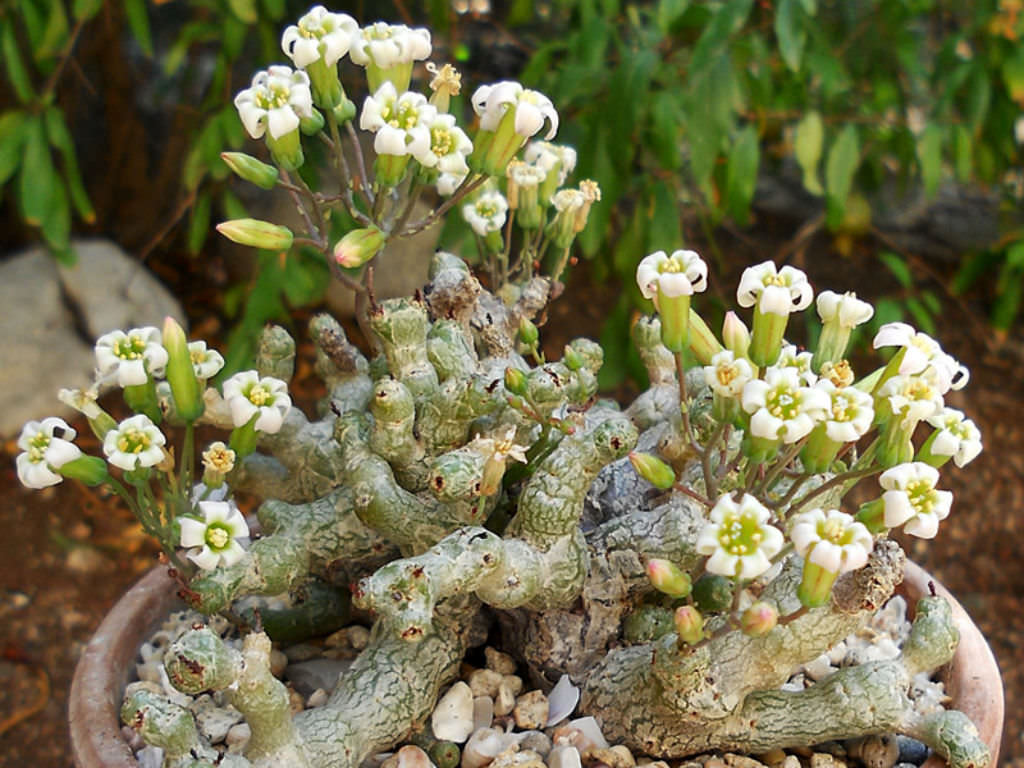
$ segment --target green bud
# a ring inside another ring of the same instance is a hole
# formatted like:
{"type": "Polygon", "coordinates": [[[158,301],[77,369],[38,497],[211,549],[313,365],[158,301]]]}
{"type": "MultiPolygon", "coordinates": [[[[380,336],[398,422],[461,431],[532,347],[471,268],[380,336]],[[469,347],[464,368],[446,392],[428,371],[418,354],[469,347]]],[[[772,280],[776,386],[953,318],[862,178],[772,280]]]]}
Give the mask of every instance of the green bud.
{"type": "Polygon", "coordinates": [[[239,177],[264,189],[272,189],[276,184],[279,177],[278,169],[242,152],[225,152],[220,155],[227,166],[239,177]]]}
{"type": "Polygon", "coordinates": [[[168,353],[168,361],[166,367],[166,378],[170,386],[177,412],[186,422],[193,422],[203,413],[204,407],[200,385],[195,373],[184,330],[173,318],[168,316],[165,320],[162,333],[162,343],[168,353]]]}
{"type": "Polygon", "coordinates": [[[275,139],[269,131],[264,135],[267,145],[275,162],[287,171],[298,170],[304,163],[304,156],[301,143],[300,130],[296,129],[275,139]]]}
{"type": "Polygon", "coordinates": [[[371,226],[350,231],[337,243],[334,249],[334,257],[338,264],[346,268],[352,268],[361,266],[369,261],[381,251],[386,243],[387,237],[377,226],[371,226]]]}
{"type": "Polygon", "coordinates": [[[674,616],[675,627],[681,643],[695,645],[704,639],[704,619],[700,612],[694,606],[686,605],[676,609],[674,616]]]}
{"type": "Polygon", "coordinates": [[[336,121],[341,125],[354,118],[356,111],[356,106],[350,99],[344,98],[333,110],[333,114],[336,121]]]}
{"type": "Polygon", "coordinates": [[[695,584],[693,588],[693,598],[698,607],[702,610],[709,613],[721,612],[728,609],[732,605],[734,583],[729,578],[716,574],[705,573],[695,584]]]}
{"type": "Polygon", "coordinates": [[[303,134],[309,136],[315,135],[321,131],[325,123],[325,119],[320,111],[314,108],[310,116],[300,118],[300,129],[303,134]]]}
{"type": "Polygon", "coordinates": [[[522,396],[526,394],[528,382],[526,376],[522,370],[510,367],[505,370],[504,383],[506,390],[516,395],[522,396]]]}
{"type": "Polygon", "coordinates": [[[690,308],[689,313],[689,348],[700,365],[709,365],[712,357],[723,349],[722,345],[715,336],[709,327],[696,311],[690,308]]]}
{"type": "Polygon", "coordinates": [[[801,583],[797,591],[797,595],[804,607],[813,608],[823,606],[829,602],[833,585],[839,573],[830,571],[805,558],[801,583]]]}
{"type": "Polygon", "coordinates": [[[747,356],[751,338],[749,330],[735,312],[730,311],[725,314],[723,325],[723,340],[726,348],[733,352],[736,358],[747,356]]]}
{"type": "Polygon", "coordinates": [[[855,516],[856,521],[862,523],[873,534],[877,534],[889,530],[884,521],[884,501],[880,498],[862,505],[855,516]]]}
{"type": "Polygon", "coordinates": [[[537,326],[526,317],[522,317],[520,321],[518,332],[519,338],[522,343],[529,347],[536,345],[539,339],[539,332],[537,326]]]}
{"type": "MultiPolygon", "coordinates": [[[[651,584],[659,591],[674,598],[683,598],[688,596],[692,589],[692,583],[689,575],[674,563],[666,559],[652,558],[647,561],[646,571],[651,584]]],[[[632,461],[633,454],[630,457],[632,461]]]]}
{"type": "Polygon", "coordinates": [[[639,452],[631,452],[628,458],[638,474],[660,490],[666,490],[673,487],[676,481],[675,472],[668,464],[651,454],[639,452]]]}
{"type": "Polygon", "coordinates": [[[584,364],[584,360],[577,351],[570,346],[567,345],[564,350],[562,361],[571,371],[576,372],[583,368],[584,364]]]}
{"type": "Polygon", "coordinates": [[[233,242],[244,245],[268,250],[283,251],[290,249],[293,241],[293,233],[285,227],[272,224],[264,221],[248,218],[227,221],[217,225],[216,230],[233,242]]]}
{"type": "Polygon", "coordinates": [[[758,637],[768,634],[777,625],[778,617],[778,611],[774,605],[766,601],[758,601],[751,605],[742,615],[740,621],[741,630],[748,636],[758,637]]]}
{"type": "Polygon", "coordinates": [[[89,486],[96,486],[106,482],[109,478],[106,461],[98,457],[82,455],[72,461],[66,462],[57,469],[58,474],[68,478],[78,480],[89,486]]]}

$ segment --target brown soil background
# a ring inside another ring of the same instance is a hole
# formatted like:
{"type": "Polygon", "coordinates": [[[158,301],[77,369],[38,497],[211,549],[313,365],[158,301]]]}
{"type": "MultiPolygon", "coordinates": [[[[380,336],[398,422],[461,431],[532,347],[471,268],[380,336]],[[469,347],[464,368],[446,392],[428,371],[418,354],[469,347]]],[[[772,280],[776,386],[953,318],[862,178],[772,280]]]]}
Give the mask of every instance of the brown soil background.
{"type": "MultiPolygon", "coordinates": [[[[154,552],[128,513],[101,493],[68,483],[42,492],[29,492],[19,486],[12,461],[17,447],[9,440],[0,469],[0,681],[0,766],[70,767],[66,719],[67,695],[74,666],[84,645],[114,600],[154,562],[154,552]]],[[[1007,693],[1007,718],[1000,765],[1024,767],[1024,714],[1018,707],[1024,693],[1024,671],[1017,663],[1024,653],[1024,564],[1020,541],[1024,499],[1024,338],[1019,327],[1001,345],[994,342],[984,322],[985,296],[963,299],[944,298],[938,336],[946,349],[970,367],[973,376],[967,390],[950,395],[948,404],[965,409],[982,429],[986,450],[968,469],[944,472],[944,485],[955,493],[954,509],[935,542],[910,541],[909,553],[952,589],[985,632],[999,661],[1007,693]]],[[[553,354],[570,335],[596,335],[619,288],[606,282],[596,284],[585,267],[574,272],[568,292],[554,305],[542,337],[553,354]]],[[[182,299],[197,336],[222,338],[224,327],[215,313],[218,302],[211,295],[224,282],[217,259],[207,259],[201,268],[194,262],[181,273],[165,268],[159,272],[182,299]]],[[[803,265],[816,288],[856,288],[861,298],[875,299],[893,289],[879,274],[881,268],[867,253],[844,259],[828,252],[828,243],[821,242],[817,258],[806,258],[803,265]]],[[[734,285],[740,267],[775,253],[764,241],[726,233],[718,244],[730,257],[732,275],[714,278],[722,286],[734,285]]],[[[299,365],[299,388],[309,388],[308,365],[299,365]]],[[[942,296],[941,282],[930,285],[942,296]]]]}

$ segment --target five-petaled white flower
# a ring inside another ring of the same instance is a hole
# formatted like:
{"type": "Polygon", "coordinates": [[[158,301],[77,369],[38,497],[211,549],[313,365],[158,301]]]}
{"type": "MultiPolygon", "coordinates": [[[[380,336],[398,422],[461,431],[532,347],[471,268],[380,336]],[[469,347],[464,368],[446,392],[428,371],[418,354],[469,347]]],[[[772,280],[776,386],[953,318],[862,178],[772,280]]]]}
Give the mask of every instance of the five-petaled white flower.
{"type": "Polygon", "coordinates": [[[146,415],[140,414],[126,419],[108,432],[104,439],[103,450],[111,464],[127,471],[156,465],[164,459],[164,451],[165,437],[158,427],[146,415]]]}
{"type": "Polygon", "coordinates": [[[188,343],[188,348],[194,371],[197,379],[205,381],[216,375],[223,367],[225,362],[220,353],[215,350],[207,348],[206,342],[201,340],[188,343]]]}
{"type": "Polygon", "coordinates": [[[483,237],[492,232],[498,231],[505,224],[508,207],[507,201],[499,191],[488,191],[481,194],[474,202],[464,205],[462,209],[463,216],[477,235],[483,237]]]}
{"type": "Polygon", "coordinates": [[[780,271],[771,260],[761,264],[746,268],[742,274],[737,293],[738,304],[743,307],[750,307],[756,304],[757,310],[763,314],[772,314],[787,316],[793,312],[805,309],[810,303],[813,297],[813,292],[804,272],[791,266],[784,266],[780,271]]]}
{"type": "Polygon", "coordinates": [[[823,421],[831,403],[828,394],[823,390],[801,385],[798,371],[794,368],[768,367],[765,372],[765,378],[751,380],[745,385],[742,395],[742,408],[751,415],[750,431],[753,436],[771,440],[781,439],[786,444],[794,443],[810,433],[816,423],[823,421]]]}
{"type": "Polygon", "coordinates": [[[812,368],[813,353],[806,351],[800,351],[795,345],[787,344],[780,349],[779,356],[774,365],[778,368],[791,368],[797,371],[800,381],[809,386],[814,385],[818,378],[812,368]]]}
{"type": "Polygon", "coordinates": [[[252,138],[259,139],[267,132],[275,140],[298,129],[301,118],[313,117],[313,109],[309,78],[305,72],[281,65],[275,65],[254,75],[250,88],[241,91],[235,96],[234,103],[244,126],[252,138]]]}
{"type": "Polygon", "coordinates": [[[76,431],[63,420],[56,417],[50,417],[40,421],[30,421],[26,423],[17,442],[18,447],[23,451],[16,458],[17,475],[22,484],[29,488],[40,489],[60,483],[64,478],[56,471],[65,464],[78,458],[81,454],[80,449],[71,442],[76,437],[76,431]]]}
{"type": "Polygon", "coordinates": [[[898,465],[884,472],[879,478],[879,483],[886,490],[882,495],[885,525],[892,529],[904,524],[906,533],[922,538],[931,539],[937,534],[939,522],[949,516],[953,493],[935,489],[940,475],[937,469],[922,462],[911,462],[898,465]]]}
{"type": "Polygon", "coordinates": [[[372,96],[366,98],[360,119],[360,128],[375,132],[374,149],[376,153],[396,156],[411,155],[421,162],[431,153],[431,125],[437,116],[436,108],[421,94],[408,91],[399,95],[393,83],[385,81],[372,96]]]}
{"type": "Polygon", "coordinates": [[[822,379],[815,384],[815,388],[826,392],[831,401],[824,418],[826,435],[831,440],[838,443],[854,442],[864,435],[871,428],[874,415],[873,399],[870,394],[851,387],[837,388],[830,380],[822,379]]]}
{"type": "Polygon", "coordinates": [[[929,424],[937,429],[930,446],[931,453],[940,456],[951,456],[957,467],[962,467],[974,459],[983,450],[980,431],[972,420],[966,418],[963,412],[953,408],[947,407],[925,419],[929,424]]]}
{"type": "Polygon", "coordinates": [[[883,325],[876,335],[872,345],[876,349],[887,346],[897,346],[905,349],[904,356],[899,367],[899,373],[904,375],[920,373],[930,369],[934,371],[941,395],[952,389],[958,390],[965,386],[969,378],[969,371],[951,356],[944,352],[935,340],[905,323],[895,322],[883,325]]]}
{"type": "Polygon", "coordinates": [[[523,88],[520,83],[512,81],[503,81],[496,84],[480,86],[472,95],[472,104],[476,114],[480,116],[480,129],[488,131],[495,131],[508,110],[514,110],[514,130],[517,135],[529,138],[541,131],[546,121],[550,127],[544,137],[547,141],[555,136],[559,123],[559,117],[551,101],[543,94],[537,91],[523,88]]]}
{"type": "Polygon", "coordinates": [[[944,406],[941,388],[937,379],[937,371],[933,368],[927,368],[920,373],[913,375],[897,375],[885,381],[878,390],[877,398],[886,399],[893,414],[901,419],[901,423],[908,427],[939,412],[944,406]]]}
{"type": "Polygon", "coordinates": [[[160,330],[154,327],[142,327],[125,332],[118,330],[105,334],[98,339],[94,349],[100,377],[104,379],[116,379],[118,385],[122,387],[145,384],[150,375],[158,376],[162,374],[168,360],[168,353],[161,343],[162,337],[160,330]]]}
{"type": "Polygon", "coordinates": [[[706,565],[707,572],[744,580],[753,579],[771,568],[771,559],[781,551],[785,539],[778,529],[768,523],[770,511],[752,495],[744,494],[738,505],[729,493],[719,498],[710,513],[710,519],[701,530],[696,545],[697,553],[711,555],[706,565]]]}
{"type": "Polygon", "coordinates": [[[186,556],[203,570],[214,570],[221,562],[226,566],[234,565],[246,554],[239,540],[247,540],[250,532],[242,514],[232,501],[198,501],[198,506],[204,517],[202,521],[186,516],[178,518],[181,531],[180,545],[187,548],[201,548],[201,550],[192,549],[186,556]]]}
{"type": "Polygon", "coordinates": [[[430,140],[427,151],[416,157],[424,167],[435,168],[442,173],[465,175],[469,170],[466,159],[473,149],[472,143],[463,130],[457,126],[455,117],[447,113],[435,113],[434,117],[427,124],[430,140]]]}
{"type": "Polygon", "coordinates": [[[574,148],[566,145],[558,145],[545,141],[537,140],[529,143],[526,147],[524,154],[525,162],[540,169],[547,174],[557,167],[559,186],[564,184],[569,175],[575,168],[577,161],[577,154],[574,148]]]}
{"type": "Polygon", "coordinates": [[[855,293],[851,292],[840,294],[830,291],[823,291],[816,297],[816,305],[819,316],[823,323],[838,323],[841,328],[852,329],[870,319],[874,313],[873,307],[868,303],[858,299],[855,293]]]}
{"type": "Polygon", "coordinates": [[[866,564],[873,547],[873,537],[864,525],[849,515],[835,509],[825,510],[818,508],[797,515],[793,519],[790,537],[798,554],[826,571],[837,574],[859,569],[866,564]]]}
{"type": "Polygon", "coordinates": [[[462,174],[446,173],[442,172],[439,176],[436,183],[438,194],[447,197],[451,196],[455,191],[464,181],[468,173],[462,174]]]}
{"type": "Polygon", "coordinates": [[[414,61],[426,59],[432,53],[430,31],[422,27],[414,29],[404,25],[378,22],[362,28],[353,35],[351,48],[349,54],[353,62],[361,66],[373,65],[380,69],[385,70],[398,65],[410,64],[414,61]]]}
{"type": "Polygon", "coordinates": [[[754,378],[754,373],[751,364],[744,358],[736,358],[733,352],[729,350],[724,350],[711,357],[710,365],[703,368],[706,384],[718,395],[728,398],[739,398],[746,384],[754,378]]]}
{"type": "Polygon", "coordinates": [[[358,23],[347,14],[329,12],[323,5],[316,5],[300,18],[297,25],[288,26],[283,33],[281,43],[283,51],[293,62],[296,68],[303,69],[321,58],[328,67],[333,66],[349,51],[353,38],[359,31],[358,23]]]}
{"type": "Polygon", "coordinates": [[[255,370],[237,373],[223,383],[223,396],[230,409],[234,426],[242,427],[255,418],[255,431],[271,434],[278,433],[291,406],[291,400],[287,392],[286,382],[273,377],[261,377],[255,370]]]}
{"type": "Polygon", "coordinates": [[[654,299],[658,296],[676,297],[704,291],[707,285],[707,265],[696,251],[689,250],[676,250],[669,256],[663,251],[657,251],[643,258],[637,267],[636,279],[641,292],[645,298],[654,299]]]}

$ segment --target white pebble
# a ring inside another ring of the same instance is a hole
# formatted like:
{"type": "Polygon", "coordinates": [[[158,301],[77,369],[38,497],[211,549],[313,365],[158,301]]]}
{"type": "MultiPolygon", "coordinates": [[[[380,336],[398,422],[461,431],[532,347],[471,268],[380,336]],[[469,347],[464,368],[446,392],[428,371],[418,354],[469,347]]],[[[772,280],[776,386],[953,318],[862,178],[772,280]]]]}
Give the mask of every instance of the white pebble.
{"type": "Polygon", "coordinates": [[[540,690],[533,690],[522,695],[517,698],[513,714],[517,727],[524,730],[528,730],[541,728],[547,723],[549,712],[549,700],[540,690]]]}
{"type": "Polygon", "coordinates": [[[306,702],[306,708],[313,708],[322,706],[328,702],[329,694],[322,688],[318,688],[309,696],[306,702]]]}
{"type": "Polygon", "coordinates": [[[470,688],[465,682],[456,681],[438,702],[431,718],[431,724],[435,737],[440,740],[462,743],[466,741],[473,732],[474,712],[473,694],[470,688]]]}
{"type": "Polygon", "coordinates": [[[517,669],[516,663],[512,656],[488,646],[484,650],[486,661],[486,667],[502,675],[511,675],[515,673],[517,669]]]}
{"type": "Polygon", "coordinates": [[[518,696],[523,690],[524,685],[522,678],[516,675],[505,675],[502,679],[511,691],[514,696],[518,696]]]}
{"type": "Polygon", "coordinates": [[[497,694],[494,699],[494,705],[493,710],[495,716],[505,716],[511,713],[515,706],[516,700],[515,695],[510,687],[504,679],[498,689],[497,694]]]}
{"type": "Polygon", "coordinates": [[[277,678],[281,678],[288,663],[288,657],[281,651],[275,648],[271,651],[270,658],[270,666],[272,675],[277,678]]]}
{"type": "Polygon", "coordinates": [[[251,738],[251,729],[249,725],[243,722],[232,727],[228,732],[225,738],[225,742],[229,748],[229,752],[233,754],[239,754],[244,750],[251,738]]]}
{"type": "Polygon", "coordinates": [[[468,683],[475,697],[476,696],[485,696],[493,698],[497,695],[498,688],[502,681],[502,675],[490,669],[476,669],[469,676],[468,683]]]}
{"type": "Polygon", "coordinates": [[[348,628],[348,641],[352,648],[356,650],[362,650],[368,645],[370,634],[368,629],[360,625],[354,625],[348,628]]]}
{"type": "Polygon", "coordinates": [[[568,745],[562,745],[553,747],[547,758],[547,764],[549,768],[582,768],[581,757],[579,752],[576,747],[568,745]]]}
{"type": "Polygon", "coordinates": [[[804,665],[803,669],[807,676],[813,680],[818,681],[826,677],[835,671],[831,664],[827,654],[822,654],[810,662],[804,665]]]}
{"type": "Polygon", "coordinates": [[[562,721],[571,715],[579,702],[580,694],[580,689],[573,685],[568,675],[563,674],[548,696],[549,710],[546,726],[550,727],[562,721]]]}
{"type": "Polygon", "coordinates": [[[495,728],[485,728],[473,732],[468,741],[462,750],[461,763],[461,768],[482,768],[507,749],[513,749],[518,745],[516,736],[495,728]]]}
{"type": "Polygon", "coordinates": [[[488,696],[476,696],[473,701],[473,722],[474,730],[491,727],[494,717],[494,700],[488,696]]]}
{"type": "Polygon", "coordinates": [[[151,746],[147,746],[134,755],[140,768],[161,768],[163,761],[163,752],[162,748],[151,746]]]}

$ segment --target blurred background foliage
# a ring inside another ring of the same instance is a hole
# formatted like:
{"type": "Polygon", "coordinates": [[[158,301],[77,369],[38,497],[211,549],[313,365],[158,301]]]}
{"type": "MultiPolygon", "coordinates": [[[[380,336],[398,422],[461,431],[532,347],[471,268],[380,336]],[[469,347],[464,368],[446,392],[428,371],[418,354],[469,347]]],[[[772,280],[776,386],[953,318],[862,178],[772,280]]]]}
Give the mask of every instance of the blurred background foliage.
{"type": "MultiPolygon", "coordinates": [[[[513,77],[550,95],[563,117],[559,140],[579,149],[578,177],[599,179],[604,193],[577,245],[600,282],[618,277],[624,289],[603,333],[612,376],[626,369],[628,316],[640,300],[631,276],[640,254],[682,247],[698,236],[720,260],[714,237],[719,228],[756,228],[767,213],[793,221],[790,257],[800,259],[812,234],[828,232],[839,255],[867,236],[880,242],[879,264],[902,288],[900,295],[878,304],[878,323],[904,316],[928,330],[945,297],[920,286],[910,255],[941,260],[953,293],[988,283],[990,323],[1005,334],[1018,318],[1024,282],[1024,171],[1024,0],[658,0],[636,4],[617,0],[399,0],[329,4],[365,22],[378,18],[433,27],[436,60],[455,60],[467,87],[513,77]],[[921,221],[959,231],[939,242],[921,234],[921,221]]],[[[247,144],[231,100],[257,69],[283,58],[278,46],[281,29],[308,8],[288,0],[3,0],[0,11],[3,82],[0,92],[0,181],[4,211],[0,244],[8,249],[40,236],[58,259],[71,261],[70,233],[103,233],[139,255],[173,259],[208,252],[211,221],[245,216],[249,201],[230,182],[219,152],[247,144]]],[[[327,278],[323,265],[300,255],[260,254],[260,270],[228,287],[223,304],[241,340],[291,307],[320,301],[327,278]]]]}

